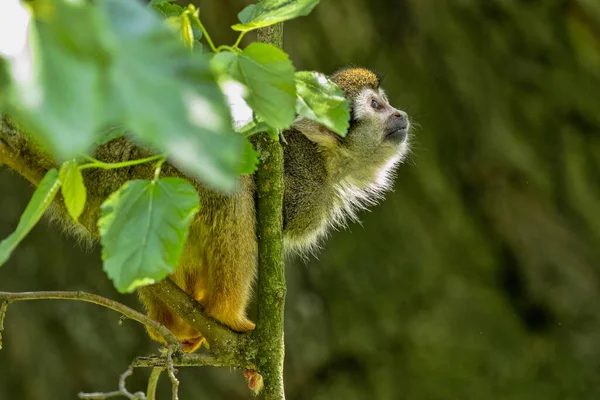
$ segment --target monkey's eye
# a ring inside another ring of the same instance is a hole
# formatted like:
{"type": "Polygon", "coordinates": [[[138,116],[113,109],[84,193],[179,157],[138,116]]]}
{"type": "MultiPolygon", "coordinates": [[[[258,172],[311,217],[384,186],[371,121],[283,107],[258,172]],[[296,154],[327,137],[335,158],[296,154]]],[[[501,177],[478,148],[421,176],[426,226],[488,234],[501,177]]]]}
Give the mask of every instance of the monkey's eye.
{"type": "Polygon", "coordinates": [[[373,99],[371,102],[371,107],[376,110],[381,110],[383,107],[377,101],[373,99]]]}

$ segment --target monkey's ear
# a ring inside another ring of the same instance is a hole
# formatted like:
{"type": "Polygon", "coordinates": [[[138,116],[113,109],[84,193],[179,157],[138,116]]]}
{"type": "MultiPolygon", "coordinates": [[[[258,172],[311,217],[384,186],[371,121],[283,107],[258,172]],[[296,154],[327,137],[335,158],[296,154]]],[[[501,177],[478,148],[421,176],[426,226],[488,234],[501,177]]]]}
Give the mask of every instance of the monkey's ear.
{"type": "Polygon", "coordinates": [[[310,140],[322,147],[332,149],[338,147],[340,144],[340,137],[336,134],[323,126],[315,122],[305,118],[299,118],[293,123],[292,127],[299,131],[310,140]]]}

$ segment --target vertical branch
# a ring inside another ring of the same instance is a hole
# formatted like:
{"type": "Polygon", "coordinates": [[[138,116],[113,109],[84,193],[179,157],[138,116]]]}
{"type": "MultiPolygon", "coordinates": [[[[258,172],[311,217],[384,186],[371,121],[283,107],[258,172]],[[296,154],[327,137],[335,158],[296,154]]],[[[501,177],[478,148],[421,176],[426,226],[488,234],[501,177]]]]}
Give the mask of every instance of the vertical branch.
{"type": "Polygon", "coordinates": [[[2,335],[4,328],[4,320],[6,312],[8,307],[8,301],[4,301],[0,303],[0,351],[2,348],[2,335]]]}
{"type": "MultiPolygon", "coordinates": [[[[257,181],[258,241],[259,258],[258,309],[257,327],[255,333],[258,354],[256,359],[258,370],[264,380],[264,398],[268,400],[285,400],[283,380],[284,344],[284,309],[286,290],[283,256],[283,150],[280,143],[272,140],[265,134],[259,135],[258,146],[261,162],[256,173],[257,181]]],[[[258,30],[258,41],[273,44],[281,49],[283,41],[283,24],[279,24],[258,30]]]]}
{"type": "Polygon", "coordinates": [[[158,384],[159,379],[163,369],[162,367],[154,367],[149,378],[147,387],[146,396],[147,400],[156,400],[156,392],[158,384]]]}

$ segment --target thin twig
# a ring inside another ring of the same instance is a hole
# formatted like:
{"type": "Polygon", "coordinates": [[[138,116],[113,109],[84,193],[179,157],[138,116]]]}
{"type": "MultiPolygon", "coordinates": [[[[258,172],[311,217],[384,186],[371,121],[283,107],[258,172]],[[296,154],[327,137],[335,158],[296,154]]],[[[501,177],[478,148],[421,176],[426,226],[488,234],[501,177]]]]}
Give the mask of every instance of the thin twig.
{"type": "Polygon", "coordinates": [[[172,384],[172,400],[178,400],[178,396],[179,380],[177,379],[175,375],[176,371],[173,365],[173,360],[172,358],[173,354],[172,350],[169,349],[167,355],[167,372],[172,384]]]}
{"type": "Polygon", "coordinates": [[[129,318],[154,329],[161,334],[171,349],[171,347],[179,350],[179,343],[177,339],[166,327],[143,314],[133,309],[113,300],[97,295],[79,291],[72,292],[64,291],[42,291],[38,292],[19,292],[15,293],[5,292],[0,292],[0,301],[7,304],[17,301],[48,299],[56,299],[81,301],[93,303],[111,309],[120,313],[129,318]]]}
{"type": "Polygon", "coordinates": [[[114,392],[98,393],[79,393],[78,396],[80,399],[91,400],[103,400],[116,397],[121,397],[126,396],[120,391],[112,391],[114,392]]]}
{"type": "Polygon", "coordinates": [[[147,390],[146,394],[147,400],[156,400],[156,392],[158,384],[159,379],[163,369],[162,367],[155,367],[152,371],[148,381],[147,390]]]}
{"type": "Polygon", "coordinates": [[[130,393],[126,388],[126,380],[129,376],[133,374],[133,367],[131,366],[119,377],[119,390],[111,392],[103,393],[79,393],[78,396],[80,399],[91,400],[102,400],[114,397],[118,397],[122,396],[127,398],[131,400],[146,400],[146,395],[142,392],[130,393]]]}

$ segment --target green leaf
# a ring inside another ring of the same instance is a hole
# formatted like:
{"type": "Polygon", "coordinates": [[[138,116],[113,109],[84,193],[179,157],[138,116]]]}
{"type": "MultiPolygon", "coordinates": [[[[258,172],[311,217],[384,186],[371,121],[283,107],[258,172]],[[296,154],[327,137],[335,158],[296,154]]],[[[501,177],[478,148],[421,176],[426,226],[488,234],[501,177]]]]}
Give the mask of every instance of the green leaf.
{"type": "Polygon", "coordinates": [[[105,0],[99,2],[47,0],[43,4],[48,7],[39,11],[44,20],[35,22],[30,44],[32,51],[23,53],[22,59],[7,59],[7,71],[11,72],[9,87],[6,93],[7,113],[61,160],[68,160],[88,151],[102,137],[99,132],[104,127],[120,122],[139,142],[169,156],[179,168],[215,189],[224,191],[234,189],[243,151],[242,137],[233,131],[228,107],[209,67],[207,56],[189,50],[152,10],[135,1],[105,0]],[[89,26],[82,39],[76,38],[82,26],[89,26]],[[94,57],[96,51],[111,57],[94,57]],[[99,47],[85,50],[90,43],[99,47]]]}
{"type": "Polygon", "coordinates": [[[190,19],[191,27],[193,34],[193,38],[195,47],[197,47],[201,49],[201,45],[199,42],[203,35],[203,33],[201,27],[201,23],[197,13],[195,14],[190,14],[190,19]]]}
{"type": "Polygon", "coordinates": [[[164,178],[156,181],[138,180],[128,182],[106,200],[101,207],[101,214],[98,225],[102,246],[102,258],[104,262],[104,270],[120,292],[130,292],[138,287],[154,283],[163,279],[174,271],[177,266],[187,238],[189,226],[199,207],[199,197],[193,186],[182,178],[164,178]]]}
{"type": "Polygon", "coordinates": [[[158,4],[152,4],[153,8],[162,14],[165,18],[178,17],[183,13],[184,9],[180,6],[176,4],[172,4],[167,2],[165,2],[158,4]]]}
{"type": "Polygon", "coordinates": [[[259,162],[258,157],[258,153],[254,149],[252,144],[249,140],[245,140],[245,145],[243,158],[243,162],[240,168],[240,174],[252,174],[257,168],[259,162]]]}
{"type": "Polygon", "coordinates": [[[170,158],[176,165],[205,183],[219,190],[231,190],[235,188],[243,147],[242,138],[234,132],[225,100],[210,70],[207,56],[186,49],[156,15],[135,1],[105,0],[97,3],[110,23],[114,42],[120,44],[113,55],[114,63],[108,78],[111,87],[117,88],[115,101],[123,109],[125,126],[132,131],[133,136],[168,154],[170,158]]]}
{"type": "Polygon", "coordinates": [[[255,4],[251,4],[246,7],[240,12],[238,14],[238,20],[243,24],[245,24],[251,21],[256,5],[255,4]]]}
{"type": "Polygon", "coordinates": [[[238,132],[244,136],[249,137],[257,133],[266,132],[270,127],[269,125],[262,121],[257,122],[253,121],[251,121],[251,122],[240,128],[238,132]]]}
{"type": "Polygon", "coordinates": [[[8,90],[9,86],[9,77],[4,61],[0,57],[0,112],[1,114],[6,106],[6,94],[8,90]]]}
{"type": "Polygon", "coordinates": [[[221,52],[214,56],[212,64],[215,71],[227,74],[244,85],[248,90],[244,98],[248,104],[258,116],[273,128],[284,129],[290,126],[295,116],[296,90],[294,78],[294,69],[286,53],[274,46],[263,43],[254,42],[244,49],[242,53],[221,52]]]}
{"type": "Polygon", "coordinates": [[[161,13],[166,18],[168,23],[174,27],[176,32],[181,32],[185,43],[187,39],[185,35],[190,35],[189,29],[191,29],[191,36],[194,40],[190,40],[197,46],[201,46],[198,42],[201,38],[203,34],[200,25],[197,9],[190,4],[186,9],[178,5],[164,2],[153,6],[153,8],[161,13]]]}
{"type": "Polygon", "coordinates": [[[263,121],[258,120],[254,120],[239,129],[237,132],[248,138],[253,135],[260,133],[264,133],[268,134],[271,139],[275,141],[279,141],[279,132],[277,129],[273,128],[263,121]]]}
{"type": "Polygon", "coordinates": [[[193,30],[191,25],[190,18],[188,14],[185,13],[180,16],[181,22],[181,36],[184,43],[186,47],[193,48],[194,42],[194,37],[193,30]]]}
{"type": "MultiPolygon", "coordinates": [[[[90,2],[84,1],[42,0],[38,6],[41,15],[39,23],[47,25],[57,40],[56,44],[76,58],[86,58],[102,64],[107,62],[110,56],[109,51],[111,45],[105,41],[106,37],[100,34],[106,26],[100,15],[90,2]],[[52,13],[44,12],[46,6],[52,9],[52,13]]],[[[34,12],[37,6],[34,4],[34,12]]]]}
{"type": "Polygon", "coordinates": [[[32,23],[30,39],[31,52],[24,54],[17,58],[7,59],[7,63],[12,64],[8,69],[12,81],[7,94],[9,106],[8,113],[23,127],[34,134],[39,141],[60,159],[69,159],[88,150],[94,141],[96,129],[105,122],[106,115],[104,105],[102,77],[99,66],[104,58],[97,54],[104,54],[100,40],[88,33],[98,26],[98,19],[89,3],[65,3],[54,0],[48,0],[49,5],[54,12],[48,12],[43,22],[37,21],[32,23]],[[83,26],[85,32],[78,32],[83,26]],[[73,37],[69,38],[69,31],[73,37]]]}
{"type": "Polygon", "coordinates": [[[100,137],[94,143],[96,146],[100,146],[111,141],[120,137],[124,136],[126,132],[125,128],[121,124],[116,126],[112,126],[100,131],[98,135],[100,137]]]}
{"type": "Polygon", "coordinates": [[[319,2],[319,0],[264,0],[256,4],[249,5],[238,14],[238,18],[241,23],[232,26],[233,30],[245,32],[264,27],[299,17],[308,15],[319,2]]]}
{"type": "Polygon", "coordinates": [[[0,243],[0,266],[6,262],[15,248],[25,237],[37,223],[51,203],[59,189],[60,183],[57,170],[52,168],[46,174],[39,185],[22,215],[15,231],[0,243]]]}
{"type": "Polygon", "coordinates": [[[61,185],[61,192],[63,196],[65,205],[68,212],[76,222],[84,209],[87,195],[81,172],[78,167],[77,163],[73,161],[68,161],[63,163],[59,171],[59,177],[61,185]]]}
{"type": "Polygon", "coordinates": [[[350,115],[349,103],[345,97],[342,89],[323,74],[316,72],[306,72],[302,71],[295,74],[298,97],[297,101],[296,110],[299,115],[315,121],[341,136],[345,136],[349,127],[350,115]]]}
{"type": "Polygon", "coordinates": [[[175,1],[173,0],[151,0],[149,4],[151,6],[155,7],[160,5],[164,5],[168,4],[172,1],[175,1]]]}

